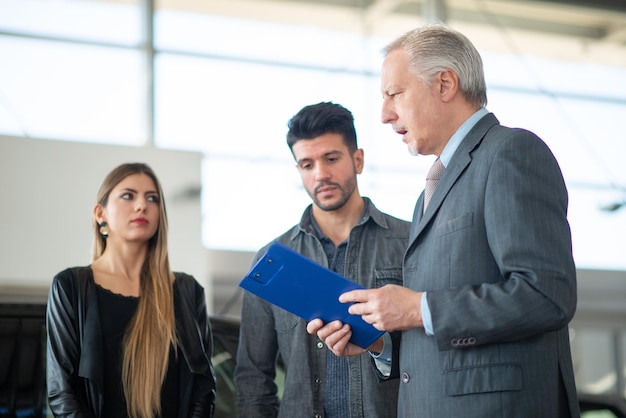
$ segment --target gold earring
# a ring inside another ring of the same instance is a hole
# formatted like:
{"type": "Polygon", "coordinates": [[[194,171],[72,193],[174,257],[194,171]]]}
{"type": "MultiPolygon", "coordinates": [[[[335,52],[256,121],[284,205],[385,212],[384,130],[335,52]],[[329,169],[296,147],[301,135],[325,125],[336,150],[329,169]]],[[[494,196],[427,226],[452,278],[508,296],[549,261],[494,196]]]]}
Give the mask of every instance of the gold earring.
{"type": "Polygon", "coordinates": [[[104,221],[99,224],[99,233],[100,233],[102,237],[107,238],[108,236],[107,223],[104,221]]]}

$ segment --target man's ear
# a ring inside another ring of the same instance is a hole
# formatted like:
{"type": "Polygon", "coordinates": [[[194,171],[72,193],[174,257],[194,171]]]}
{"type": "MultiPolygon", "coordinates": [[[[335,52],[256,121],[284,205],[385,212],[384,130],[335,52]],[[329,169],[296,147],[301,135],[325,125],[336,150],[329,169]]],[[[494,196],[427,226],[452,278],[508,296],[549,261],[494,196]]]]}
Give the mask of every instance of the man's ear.
{"type": "Polygon", "coordinates": [[[353,159],[355,166],[357,174],[361,174],[363,170],[364,166],[364,150],[362,149],[358,149],[354,151],[353,155],[353,159]]]}
{"type": "Polygon", "coordinates": [[[458,75],[453,70],[449,69],[441,70],[437,75],[440,87],[440,96],[444,102],[450,102],[456,95],[459,89],[458,75]]]}

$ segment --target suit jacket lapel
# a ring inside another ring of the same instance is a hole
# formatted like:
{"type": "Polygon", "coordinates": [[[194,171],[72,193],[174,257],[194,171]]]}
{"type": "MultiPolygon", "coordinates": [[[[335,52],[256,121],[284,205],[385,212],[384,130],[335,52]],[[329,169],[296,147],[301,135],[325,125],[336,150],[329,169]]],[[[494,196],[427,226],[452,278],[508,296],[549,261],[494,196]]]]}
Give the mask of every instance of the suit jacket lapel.
{"type": "Polygon", "coordinates": [[[477,123],[460,143],[451,160],[445,170],[429,203],[427,210],[422,215],[423,199],[423,193],[419,196],[415,209],[409,237],[409,248],[412,246],[417,238],[434,217],[446,196],[452,187],[465,170],[472,160],[471,153],[480,143],[490,128],[499,123],[496,117],[491,112],[480,119],[477,123]]]}

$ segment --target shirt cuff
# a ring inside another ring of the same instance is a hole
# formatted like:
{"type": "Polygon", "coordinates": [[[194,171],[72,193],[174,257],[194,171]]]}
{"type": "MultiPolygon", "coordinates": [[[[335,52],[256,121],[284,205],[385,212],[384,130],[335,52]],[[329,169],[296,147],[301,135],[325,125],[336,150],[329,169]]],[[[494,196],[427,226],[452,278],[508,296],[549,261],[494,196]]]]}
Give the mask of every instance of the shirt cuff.
{"type": "Polygon", "coordinates": [[[381,374],[386,377],[390,377],[391,371],[392,343],[390,335],[388,332],[383,334],[383,349],[377,356],[371,352],[369,352],[370,356],[374,359],[374,363],[381,374]]]}
{"type": "Polygon", "coordinates": [[[427,296],[426,298],[427,293],[423,291],[421,298],[421,312],[424,329],[426,334],[430,336],[434,335],[432,320],[431,313],[428,305],[427,296]]]}

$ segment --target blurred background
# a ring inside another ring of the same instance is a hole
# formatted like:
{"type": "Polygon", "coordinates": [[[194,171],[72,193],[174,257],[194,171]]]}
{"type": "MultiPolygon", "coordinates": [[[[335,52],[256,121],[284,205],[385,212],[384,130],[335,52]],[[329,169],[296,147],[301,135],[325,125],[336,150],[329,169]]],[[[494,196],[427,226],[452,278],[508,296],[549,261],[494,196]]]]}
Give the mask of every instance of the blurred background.
{"type": "Polygon", "coordinates": [[[618,0],[235,0],[0,0],[0,271],[0,290],[6,299],[27,297],[44,299],[52,276],[65,267],[90,263],[91,211],[96,192],[105,174],[121,161],[142,160],[152,164],[164,185],[170,218],[173,268],[193,274],[206,288],[211,312],[239,316],[239,286],[257,249],[297,222],[308,201],[285,140],[287,120],[305,105],[325,101],[339,102],[354,113],[360,147],[364,148],[366,167],[359,180],[361,194],[371,197],[381,210],[409,220],[431,158],[410,156],[398,135],[380,121],[379,72],[384,44],[406,31],[426,22],[443,21],[467,35],[482,54],[488,86],[488,107],[504,125],[532,130],[545,140],[559,160],[570,194],[569,217],[579,278],[579,308],[572,325],[572,344],[579,388],[586,392],[626,395],[626,133],[626,1],[618,0]]]}

